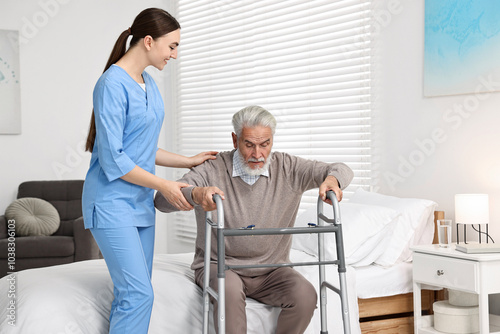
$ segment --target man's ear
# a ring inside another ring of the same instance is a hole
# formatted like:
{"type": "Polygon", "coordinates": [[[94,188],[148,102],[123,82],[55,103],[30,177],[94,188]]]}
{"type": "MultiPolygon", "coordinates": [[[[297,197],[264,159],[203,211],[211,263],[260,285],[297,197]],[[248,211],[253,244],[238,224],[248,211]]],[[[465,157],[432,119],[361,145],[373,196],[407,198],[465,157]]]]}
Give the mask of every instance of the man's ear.
{"type": "Polygon", "coordinates": [[[154,42],[154,39],[149,35],[148,35],[144,37],[143,42],[146,49],[146,50],[150,51],[154,42]]]}
{"type": "Polygon", "coordinates": [[[238,140],[237,135],[233,132],[232,131],[232,135],[233,145],[236,150],[238,148],[237,143],[238,140]]]}

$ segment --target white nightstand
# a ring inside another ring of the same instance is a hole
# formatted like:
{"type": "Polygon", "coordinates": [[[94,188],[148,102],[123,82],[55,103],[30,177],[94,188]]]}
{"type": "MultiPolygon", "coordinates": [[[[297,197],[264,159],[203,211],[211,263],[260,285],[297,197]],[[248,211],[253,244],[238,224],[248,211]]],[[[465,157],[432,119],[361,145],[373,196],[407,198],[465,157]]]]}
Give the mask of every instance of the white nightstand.
{"type": "Polygon", "coordinates": [[[421,245],[410,248],[414,251],[413,257],[414,325],[416,334],[429,333],[441,333],[433,329],[433,316],[421,316],[421,289],[423,284],[479,294],[479,318],[480,333],[500,333],[500,316],[489,315],[488,294],[500,293],[500,253],[470,254],[456,251],[454,245],[449,248],[442,248],[437,245],[421,245]]]}

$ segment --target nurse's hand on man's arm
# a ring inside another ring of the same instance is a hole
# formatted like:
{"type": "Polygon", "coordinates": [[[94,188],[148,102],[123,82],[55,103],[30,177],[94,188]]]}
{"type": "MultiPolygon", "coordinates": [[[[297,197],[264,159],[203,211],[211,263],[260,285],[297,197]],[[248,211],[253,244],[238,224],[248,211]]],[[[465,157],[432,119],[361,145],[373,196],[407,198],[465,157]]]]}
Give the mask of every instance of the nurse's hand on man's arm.
{"type": "Polygon", "coordinates": [[[162,194],[173,206],[182,211],[188,211],[193,209],[193,207],[186,199],[180,189],[189,186],[188,184],[180,182],[176,182],[167,180],[163,180],[163,184],[159,190],[162,194]]]}
{"type": "Polygon", "coordinates": [[[131,171],[121,177],[125,181],[148,188],[155,189],[162,193],[165,198],[177,209],[185,211],[192,210],[193,206],[186,200],[180,189],[189,186],[188,184],[166,180],[146,171],[140,167],[136,165],[131,171]]]}
{"type": "Polygon", "coordinates": [[[216,204],[213,199],[213,194],[219,194],[224,200],[224,195],[223,191],[216,187],[195,187],[192,191],[192,198],[194,202],[202,207],[206,211],[212,211],[216,209],[216,204]]]}

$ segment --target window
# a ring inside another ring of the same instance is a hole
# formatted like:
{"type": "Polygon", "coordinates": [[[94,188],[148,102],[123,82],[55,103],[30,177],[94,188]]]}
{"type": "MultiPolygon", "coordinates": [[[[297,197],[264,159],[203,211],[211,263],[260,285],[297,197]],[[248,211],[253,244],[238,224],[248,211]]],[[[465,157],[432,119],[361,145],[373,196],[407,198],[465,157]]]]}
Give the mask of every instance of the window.
{"type": "MultiPolygon", "coordinates": [[[[369,187],[371,178],[371,135],[370,122],[371,106],[370,89],[371,81],[370,4],[369,0],[319,1],[290,0],[286,1],[251,0],[229,1],[195,1],[179,0],[177,17],[182,27],[177,72],[176,113],[174,117],[176,130],[174,151],[181,154],[192,155],[205,150],[232,150],[231,117],[235,112],[248,105],[260,105],[275,115],[278,123],[273,150],[286,152],[306,158],[330,162],[346,162],[355,172],[355,179],[346,191],[347,196],[356,187],[369,187]]],[[[193,214],[180,213],[176,215],[175,232],[177,240],[193,242],[196,233],[193,214]]],[[[316,203],[317,190],[305,193],[303,207],[316,203]]]]}

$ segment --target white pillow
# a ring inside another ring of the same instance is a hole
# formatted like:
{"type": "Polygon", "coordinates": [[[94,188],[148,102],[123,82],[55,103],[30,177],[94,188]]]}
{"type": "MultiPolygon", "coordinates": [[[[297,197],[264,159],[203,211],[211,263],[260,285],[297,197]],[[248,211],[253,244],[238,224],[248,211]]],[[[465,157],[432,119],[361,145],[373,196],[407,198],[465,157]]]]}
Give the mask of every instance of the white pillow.
{"type": "Polygon", "coordinates": [[[401,213],[397,220],[392,237],[388,243],[388,247],[385,251],[374,263],[383,266],[390,266],[402,262],[411,260],[412,251],[408,248],[417,243],[432,243],[433,230],[433,213],[437,204],[431,200],[408,198],[399,198],[366,191],[359,187],[350,198],[350,202],[354,203],[374,205],[378,205],[394,209],[401,213]]]}
{"type": "Polygon", "coordinates": [[[374,263],[386,250],[392,237],[395,225],[397,222],[397,217],[388,224],[379,232],[375,235],[367,240],[348,260],[349,264],[353,267],[362,267],[370,265],[374,263]]]}
{"type": "MultiPolygon", "coordinates": [[[[367,261],[373,262],[380,254],[384,252],[388,244],[381,242],[385,238],[392,233],[393,228],[390,224],[394,224],[399,213],[395,210],[386,207],[346,202],[340,202],[340,213],[343,232],[344,251],[347,264],[353,265],[371,255],[373,258],[367,261]],[[376,254],[374,258],[372,254],[376,254]]],[[[303,251],[314,256],[318,256],[318,238],[316,233],[310,234],[297,234],[293,236],[292,248],[303,251]]],[[[295,226],[300,227],[308,226],[308,223],[317,223],[317,211],[316,207],[312,207],[301,214],[296,219],[295,226]]],[[[336,259],[336,242],[334,233],[325,233],[325,255],[327,259],[336,259]]],[[[329,217],[333,217],[332,207],[328,205],[324,205],[324,214],[329,217]]]]}

